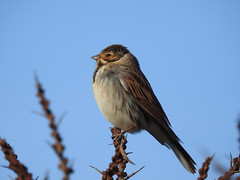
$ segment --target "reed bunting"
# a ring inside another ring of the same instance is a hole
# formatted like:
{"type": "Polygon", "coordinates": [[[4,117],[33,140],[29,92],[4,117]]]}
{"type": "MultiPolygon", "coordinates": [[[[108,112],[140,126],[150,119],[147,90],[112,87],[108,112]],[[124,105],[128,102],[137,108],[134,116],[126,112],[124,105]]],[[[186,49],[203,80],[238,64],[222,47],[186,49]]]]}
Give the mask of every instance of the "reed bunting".
{"type": "Polygon", "coordinates": [[[154,93],[147,79],[141,70],[137,58],[125,47],[118,44],[114,44],[103,49],[99,54],[92,57],[96,62],[96,68],[93,75],[93,81],[92,86],[95,98],[98,105],[105,118],[112,123],[114,127],[126,130],[131,133],[135,133],[143,130],[147,131],[162,144],[173,150],[175,154],[184,167],[191,173],[195,173],[196,170],[194,161],[181,145],[180,140],[171,128],[170,123],[162,107],[154,93]]]}

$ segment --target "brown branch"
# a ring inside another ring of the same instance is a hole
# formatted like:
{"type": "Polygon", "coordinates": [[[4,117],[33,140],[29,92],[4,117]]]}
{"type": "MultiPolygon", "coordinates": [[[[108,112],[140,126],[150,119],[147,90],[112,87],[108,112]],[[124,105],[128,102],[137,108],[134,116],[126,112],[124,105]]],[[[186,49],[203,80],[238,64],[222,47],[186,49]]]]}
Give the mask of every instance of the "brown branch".
{"type": "Polygon", "coordinates": [[[239,116],[238,124],[238,128],[239,138],[238,139],[239,149],[240,151],[240,118],[239,116]]]}
{"type": "Polygon", "coordinates": [[[44,91],[36,76],[35,81],[36,81],[37,95],[39,97],[40,101],[40,103],[44,112],[44,116],[48,119],[49,123],[49,126],[52,131],[51,135],[54,139],[55,141],[52,147],[56,153],[60,160],[59,166],[58,166],[62,171],[64,173],[64,177],[63,180],[69,180],[69,177],[72,172],[73,174],[73,170],[71,166],[68,166],[68,158],[66,158],[63,154],[65,148],[63,144],[62,143],[62,139],[60,134],[58,131],[58,127],[55,121],[55,118],[52,112],[49,107],[50,102],[45,98],[44,91]]]}
{"type": "Polygon", "coordinates": [[[5,155],[5,159],[9,161],[10,164],[8,165],[10,166],[6,167],[14,171],[17,175],[17,176],[16,180],[32,180],[32,174],[28,172],[27,167],[22,164],[18,159],[17,161],[18,156],[15,154],[14,153],[11,146],[7,143],[5,139],[0,139],[0,145],[2,150],[5,155]]]}
{"type": "Polygon", "coordinates": [[[203,180],[207,178],[208,174],[207,175],[209,168],[209,166],[214,156],[214,155],[211,157],[207,157],[205,161],[202,165],[202,166],[199,170],[199,175],[200,175],[197,180],[203,180]]]}
{"type": "Polygon", "coordinates": [[[230,167],[229,171],[225,172],[225,174],[217,179],[220,180],[226,180],[230,179],[231,176],[237,173],[240,173],[240,153],[239,156],[233,159],[232,160],[232,156],[230,162],[230,167]]]}
{"type": "Polygon", "coordinates": [[[105,171],[101,171],[98,169],[92,166],[91,167],[98,171],[98,172],[102,174],[102,180],[113,180],[113,176],[115,176],[116,175],[118,177],[117,180],[126,180],[128,179],[143,169],[143,167],[137,171],[129,175],[125,172],[126,164],[129,162],[133,164],[134,164],[127,156],[128,153],[125,152],[127,141],[126,137],[122,131],[121,133],[121,130],[117,128],[112,128],[111,130],[112,134],[113,144],[115,148],[115,154],[112,158],[112,162],[110,164],[109,162],[109,167],[105,171]]]}

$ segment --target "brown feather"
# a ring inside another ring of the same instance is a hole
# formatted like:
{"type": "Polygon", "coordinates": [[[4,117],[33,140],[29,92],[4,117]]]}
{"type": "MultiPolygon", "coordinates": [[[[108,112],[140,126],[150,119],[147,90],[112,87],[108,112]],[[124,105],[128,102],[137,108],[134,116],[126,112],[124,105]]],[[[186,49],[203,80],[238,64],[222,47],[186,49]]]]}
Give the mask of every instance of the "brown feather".
{"type": "Polygon", "coordinates": [[[125,75],[120,78],[120,81],[125,90],[127,91],[136,98],[138,103],[142,108],[148,112],[150,116],[154,119],[160,124],[167,129],[171,126],[169,121],[163,109],[155,95],[149,83],[143,73],[139,70],[138,71],[140,72],[133,71],[134,70],[129,70],[122,74],[124,74],[125,75]],[[142,76],[137,75],[140,73],[141,75],[142,76]]]}

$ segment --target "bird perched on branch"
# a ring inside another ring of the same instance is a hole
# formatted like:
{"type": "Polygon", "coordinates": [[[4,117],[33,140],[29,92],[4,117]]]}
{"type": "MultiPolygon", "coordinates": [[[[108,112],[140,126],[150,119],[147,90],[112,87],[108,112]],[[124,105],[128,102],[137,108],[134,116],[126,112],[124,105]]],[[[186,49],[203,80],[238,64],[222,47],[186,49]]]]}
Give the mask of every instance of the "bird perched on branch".
{"type": "Polygon", "coordinates": [[[133,133],[143,130],[147,131],[162,144],[173,150],[175,154],[184,167],[191,173],[195,173],[196,170],[194,161],[181,145],[180,140],[171,128],[170,123],[162,107],[154,93],[147,79],[141,70],[137,58],[125,47],[118,44],[114,44],[103,49],[99,54],[92,57],[96,62],[96,68],[93,75],[93,81],[92,86],[95,98],[98,105],[105,118],[112,123],[114,127],[133,133]]]}

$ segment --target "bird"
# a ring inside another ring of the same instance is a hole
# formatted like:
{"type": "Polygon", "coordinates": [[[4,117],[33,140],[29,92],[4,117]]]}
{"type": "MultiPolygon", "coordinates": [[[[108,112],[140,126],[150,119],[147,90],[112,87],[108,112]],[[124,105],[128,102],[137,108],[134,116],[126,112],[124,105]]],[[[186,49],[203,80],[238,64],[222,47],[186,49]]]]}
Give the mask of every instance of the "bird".
{"type": "Polygon", "coordinates": [[[168,118],[156,96],[149,82],[141,70],[137,58],[124,46],[120,44],[114,44],[105,48],[98,54],[92,57],[96,62],[96,66],[93,75],[92,86],[93,92],[97,105],[104,116],[115,128],[119,128],[132,134],[145,130],[151,134],[157,141],[168,148],[173,150],[174,153],[185,169],[194,174],[196,171],[196,164],[192,158],[182,146],[181,141],[172,129],[168,118]]]}

